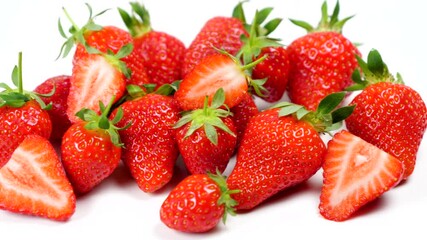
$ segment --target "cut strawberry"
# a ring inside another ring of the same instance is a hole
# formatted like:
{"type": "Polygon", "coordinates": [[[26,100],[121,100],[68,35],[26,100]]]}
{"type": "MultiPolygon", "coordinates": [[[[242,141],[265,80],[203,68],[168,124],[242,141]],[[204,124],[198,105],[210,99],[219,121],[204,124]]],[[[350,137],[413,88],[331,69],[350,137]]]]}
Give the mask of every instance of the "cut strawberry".
{"type": "Polygon", "coordinates": [[[218,89],[223,88],[226,97],[225,104],[230,108],[238,104],[242,99],[248,90],[248,85],[247,76],[241,66],[229,55],[217,53],[204,58],[182,81],[179,88],[175,94],[175,96],[183,110],[190,110],[203,108],[205,97],[209,96],[209,103],[211,103],[213,96],[218,89]]]}
{"type": "Polygon", "coordinates": [[[99,101],[102,101],[106,106],[114,95],[116,100],[120,99],[124,94],[126,82],[125,78],[122,72],[107,60],[106,56],[92,54],[77,61],[73,68],[73,72],[71,80],[70,92],[67,101],[68,107],[67,114],[71,122],[76,122],[80,120],[75,114],[83,108],[87,108],[99,113],[99,101]]]}
{"type": "Polygon", "coordinates": [[[362,206],[380,196],[384,193],[398,184],[403,177],[404,167],[401,161],[371,144],[345,130],[336,134],[328,144],[328,150],[323,167],[323,185],[320,198],[320,203],[319,208],[321,215],[327,219],[337,221],[343,221],[347,219],[362,206]]]}
{"type": "Polygon", "coordinates": [[[75,196],[71,185],[66,176],[59,159],[54,149],[48,140],[38,135],[28,135],[14,152],[11,158],[5,166],[0,169],[0,209],[6,210],[18,213],[38,216],[60,221],[64,221],[70,218],[75,210],[75,196]]]}

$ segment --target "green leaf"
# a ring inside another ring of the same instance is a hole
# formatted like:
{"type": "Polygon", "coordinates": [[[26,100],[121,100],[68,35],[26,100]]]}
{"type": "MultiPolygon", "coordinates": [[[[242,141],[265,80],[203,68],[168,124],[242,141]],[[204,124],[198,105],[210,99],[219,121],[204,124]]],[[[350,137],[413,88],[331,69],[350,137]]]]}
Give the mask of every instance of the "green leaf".
{"type": "Polygon", "coordinates": [[[291,115],[295,113],[301,109],[304,108],[303,106],[294,104],[292,104],[281,108],[279,112],[279,117],[291,115]]]}
{"type": "Polygon", "coordinates": [[[332,115],[332,123],[336,123],[341,122],[351,115],[354,110],[354,109],[356,105],[349,105],[351,106],[347,106],[337,109],[331,113],[332,115]]]}
{"type": "Polygon", "coordinates": [[[236,136],[222,120],[218,117],[213,117],[215,118],[211,118],[208,120],[208,124],[212,125],[220,129],[233,136],[236,136]]]}
{"type": "Polygon", "coordinates": [[[304,28],[307,32],[312,32],[314,28],[313,27],[313,26],[308,23],[304,21],[297,20],[291,19],[289,19],[291,22],[297,26],[304,28]]]}
{"type": "Polygon", "coordinates": [[[385,65],[380,54],[377,50],[374,49],[370,51],[368,55],[367,66],[368,64],[368,69],[373,73],[377,75],[381,75],[384,73],[385,65]]]}
{"type": "Polygon", "coordinates": [[[64,31],[61,23],[60,18],[58,20],[58,29],[60,33],[60,34],[63,38],[68,39],[68,38],[64,31]]]}
{"type": "Polygon", "coordinates": [[[103,29],[104,28],[100,25],[93,23],[95,22],[91,22],[87,24],[86,23],[85,28],[86,30],[95,31],[99,31],[103,29]]]}
{"type": "Polygon", "coordinates": [[[122,107],[118,107],[116,114],[114,117],[111,121],[112,124],[115,125],[122,119],[124,114],[123,111],[122,107]]]}
{"type": "Polygon", "coordinates": [[[134,46],[132,43],[130,43],[125,45],[114,55],[119,59],[121,59],[127,56],[132,53],[134,46]]]}
{"type": "Polygon", "coordinates": [[[7,91],[13,91],[13,89],[9,87],[6,83],[0,83],[0,88],[2,88],[6,90],[7,91]]]}
{"type": "Polygon", "coordinates": [[[15,65],[13,69],[11,79],[12,77],[12,81],[14,85],[14,86],[18,87],[19,85],[19,71],[18,66],[15,65]]]}
{"type": "Polygon", "coordinates": [[[337,107],[338,107],[345,97],[346,92],[337,92],[328,95],[324,98],[323,98],[319,104],[317,109],[316,112],[320,114],[327,114],[331,112],[337,107]]]}
{"type": "Polygon", "coordinates": [[[218,135],[216,130],[214,126],[210,125],[209,123],[205,123],[204,126],[204,131],[207,137],[210,141],[211,142],[215,145],[219,144],[218,143],[218,135]]]}
{"type": "Polygon", "coordinates": [[[106,116],[102,115],[101,116],[99,120],[98,126],[100,129],[104,129],[106,130],[110,128],[110,122],[108,118],[106,116]]]}
{"type": "Polygon", "coordinates": [[[235,7],[233,10],[232,15],[232,17],[239,19],[244,23],[246,23],[246,19],[243,8],[243,3],[248,1],[239,1],[239,2],[235,7]]]}
{"type": "Polygon", "coordinates": [[[211,104],[211,108],[215,108],[214,109],[221,107],[224,104],[225,100],[225,93],[223,89],[224,88],[219,88],[215,93],[212,100],[211,104]]]}
{"type": "Polygon", "coordinates": [[[283,19],[281,18],[276,18],[269,21],[269,22],[264,25],[264,29],[268,30],[267,31],[265,35],[269,35],[271,33],[279,26],[283,19]]]}
{"type": "Polygon", "coordinates": [[[256,21],[257,20],[255,23],[257,25],[261,25],[267,18],[273,9],[272,7],[268,7],[268,8],[261,9],[260,11],[256,13],[257,15],[256,21]]]}

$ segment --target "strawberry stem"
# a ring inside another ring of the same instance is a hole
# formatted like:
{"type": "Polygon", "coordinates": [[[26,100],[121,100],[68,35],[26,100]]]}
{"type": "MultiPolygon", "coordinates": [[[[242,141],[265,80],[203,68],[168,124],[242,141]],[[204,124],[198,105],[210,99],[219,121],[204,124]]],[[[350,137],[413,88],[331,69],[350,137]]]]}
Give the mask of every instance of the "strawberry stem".
{"type": "Polygon", "coordinates": [[[64,7],[62,8],[65,15],[69,21],[72,25],[74,29],[76,32],[80,31],[80,28],[78,26],[73,20],[65,8],[64,7]]]}
{"type": "Polygon", "coordinates": [[[22,52],[19,52],[18,57],[18,87],[17,85],[18,89],[18,92],[22,94],[23,93],[23,89],[22,72],[22,52]]]}

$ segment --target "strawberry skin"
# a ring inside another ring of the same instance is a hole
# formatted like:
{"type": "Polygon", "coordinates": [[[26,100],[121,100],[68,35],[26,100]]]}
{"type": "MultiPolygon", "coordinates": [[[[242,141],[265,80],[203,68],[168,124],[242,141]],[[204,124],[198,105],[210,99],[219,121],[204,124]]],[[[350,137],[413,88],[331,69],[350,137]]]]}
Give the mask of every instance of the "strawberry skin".
{"type": "Polygon", "coordinates": [[[50,137],[52,130],[52,124],[49,115],[46,110],[41,109],[40,105],[34,100],[30,100],[21,107],[18,108],[6,106],[0,107],[0,169],[9,160],[15,150],[27,135],[32,134],[37,134],[48,139],[50,137]]]}
{"type": "Polygon", "coordinates": [[[221,195],[221,191],[216,182],[210,178],[205,174],[195,174],[187,177],[178,184],[169,194],[163,203],[160,210],[160,218],[163,223],[170,228],[184,232],[206,232],[214,228],[219,222],[224,214],[225,210],[224,205],[219,205],[218,201],[221,195]]]}
{"type": "MultiPolygon", "coordinates": [[[[172,127],[179,118],[180,109],[176,101],[173,97],[151,93],[134,100],[128,101],[121,105],[123,112],[123,119],[117,123],[117,127],[124,127],[130,122],[132,123],[129,128],[119,131],[120,137],[124,145],[122,153],[122,160],[129,169],[139,188],[145,192],[155,192],[169,182],[173,175],[174,166],[179,153],[175,137],[175,129],[172,127]]],[[[112,113],[111,117],[115,116],[117,112],[112,113]]]]}
{"type": "Polygon", "coordinates": [[[251,93],[246,93],[241,101],[237,105],[230,109],[233,114],[231,117],[233,120],[235,124],[236,129],[237,141],[236,146],[239,146],[248,122],[254,116],[259,113],[259,110],[251,93]]]}
{"type": "Polygon", "coordinates": [[[175,97],[183,110],[190,110],[203,108],[205,97],[208,96],[210,104],[215,93],[218,89],[223,88],[225,92],[225,103],[230,109],[240,102],[248,90],[247,76],[234,59],[229,56],[224,54],[217,53],[208,56],[205,58],[184,78],[175,94],[175,97]]]}
{"type": "Polygon", "coordinates": [[[71,76],[65,75],[60,75],[48,79],[41,84],[35,88],[34,92],[42,94],[49,94],[54,88],[55,90],[52,96],[48,97],[40,97],[46,105],[50,103],[52,104],[52,108],[48,111],[47,111],[49,115],[52,122],[52,133],[49,140],[56,141],[61,141],[63,135],[67,129],[71,126],[71,122],[70,122],[66,113],[67,105],[67,100],[69,93],[71,76]]]}
{"type": "Polygon", "coordinates": [[[350,104],[356,105],[355,109],[352,115],[346,119],[346,125],[349,131],[355,135],[376,146],[394,156],[404,162],[405,168],[404,179],[408,178],[412,173],[415,167],[416,157],[422,139],[427,126],[427,113],[426,106],[420,95],[415,91],[409,87],[402,84],[398,84],[387,82],[383,82],[370,85],[354,98],[350,104]]]}
{"type": "Polygon", "coordinates": [[[89,108],[99,113],[99,101],[102,101],[106,106],[112,96],[115,96],[116,101],[122,97],[125,91],[126,82],[123,74],[106,60],[104,56],[92,54],[82,58],[80,58],[73,67],[72,77],[70,83],[70,92],[67,101],[67,115],[72,123],[76,122],[81,120],[74,115],[83,108],[89,108]]]}
{"type": "Polygon", "coordinates": [[[74,214],[76,205],[76,199],[71,185],[66,176],[60,160],[55,150],[48,140],[38,135],[27,135],[17,148],[10,159],[4,167],[0,169],[0,208],[8,211],[42,217],[58,221],[63,221],[67,220],[74,214]]]}
{"type": "MultiPolygon", "coordinates": [[[[176,137],[181,155],[188,170],[191,174],[200,174],[209,172],[213,173],[217,171],[221,173],[225,170],[231,157],[234,153],[236,142],[236,137],[220,129],[217,129],[218,139],[217,144],[213,144],[208,138],[203,128],[198,129],[186,138],[186,134],[189,129],[191,124],[189,123],[177,130],[176,137]]],[[[234,133],[236,133],[236,129],[233,121],[230,116],[222,119],[223,123],[234,133]]]]}
{"type": "Polygon", "coordinates": [[[111,142],[110,137],[106,131],[102,129],[94,130],[87,130],[85,127],[86,122],[81,122],[73,124],[67,131],[63,137],[61,148],[61,152],[63,165],[69,179],[76,193],[81,194],[87,193],[99,184],[113,172],[120,162],[121,152],[121,148],[115,145],[111,142]]]}
{"type": "Polygon", "coordinates": [[[337,221],[343,221],[347,219],[362,206],[371,201],[377,198],[398,184],[402,178],[404,170],[404,165],[398,159],[345,130],[336,134],[328,144],[328,149],[323,167],[323,184],[321,192],[319,208],[321,215],[327,219],[337,221]]]}
{"type": "Polygon", "coordinates": [[[331,93],[341,91],[352,83],[351,76],[353,72],[358,65],[355,55],[360,55],[358,49],[346,38],[341,33],[328,31],[330,32],[316,32],[310,33],[293,41],[288,47],[289,55],[291,64],[291,68],[288,85],[288,95],[292,102],[305,106],[309,110],[315,110],[320,101],[326,96],[331,93]]]}
{"type": "Polygon", "coordinates": [[[235,55],[241,48],[243,44],[240,38],[242,34],[248,35],[241,20],[231,17],[224,17],[218,16],[212,18],[207,21],[185,52],[182,69],[182,77],[184,77],[192,71],[195,66],[199,64],[202,59],[217,52],[212,46],[213,46],[219,49],[223,49],[232,55],[235,55]]]}
{"type": "Polygon", "coordinates": [[[238,203],[236,210],[248,209],[252,209],[271,196],[284,189],[307,180],[319,170],[322,164],[326,149],[325,145],[315,129],[308,123],[304,121],[299,121],[291,115],[279,117],[279,109],[270,109],[262,112],[251,118],[248,124],[239,148],[237,154],[236,165],[227,180],[227,183],[230,189],[238,189],[242,191],[232,196],[238,203]]]}
{"type": "Polygon", "coordinates": [[[286,89],[288,81],[290,69],[290,62],[286,48],[280,47],[267,47],[262,49],[261,53],[258,58],[264,57],[262,56],[267,55],[266,59],[259,63],[255,66],[252,72],[252,79],[262,79],[266,78],[267,80],[263,86],[267,91],[264,96],[261,96],[261,98],[268,102],[275,102],[281,99],[286,89]]]}

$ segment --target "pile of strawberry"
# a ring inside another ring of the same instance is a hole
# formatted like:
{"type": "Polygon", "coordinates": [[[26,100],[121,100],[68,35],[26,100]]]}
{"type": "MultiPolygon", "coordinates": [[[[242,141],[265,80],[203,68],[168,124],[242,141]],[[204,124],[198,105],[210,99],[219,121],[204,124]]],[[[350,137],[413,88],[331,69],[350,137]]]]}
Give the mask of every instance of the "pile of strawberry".
{"type": "Polygon", "coordinates": [[[88,193],[112,174],[122,160],[141,191],[151,193],[163,188],[173,177],[177,158],[181,156],[189,175],[168,194],[160,209],[160,219],[167,227],[186,232],[205,232],[210,230],[229,214],[252,209],[280,191],[306,181],[322,168],[323,178],[319,208],[320,214],[328,220],[343,221],[351,217],[359,208],[383,194],[410,176],[414,170],[418,149],[427,126],[427,112],[425,104],[417,92],[404,84],[401,77],[390,74],[378,51],[372,50],[364,61],[357,47],[340,32],[348,18],[338,20],[339,3],[328,17],[326,2],[322,7],[322,19],[317,27],[295,20],[291,21],[309,32],[284,47],[279,40],[268,37],[281,22],[280,18],[268,20],[272,7],[256,11],[250,24],[246,20],[241,1],[230,17],[214,16],[203,27],[188,47],[175,37],[151,28],[149,13],[142,4],[131,2],[132,13],[117,9],[128,29],[97,25],[94,19],[106,11],[93,15],[91,7],[87,5],[90,17],[84,26],[78,27],[64,8],[64,13],[71,26],[67,34],[59,23],[60,33],[66,40],[61,49],[60,57],[67,57],[74,47],[72,74],[52,77],[40,85],[32,92],[24,90],[22,78],[22,52],[12,75],[15,88],[1,83],[0,105],[0,209],[64,221],[74,214],[78,197],[88,193]],[[222,175],[234,155],[237,161],[228,177],[222,175]],[[269,108],[259,109],[256,103],[257,97],[271,104],[269,108]],[[358,91],[348,105],[343,104],[350,91],[358,91]],[[333,137],[327,143],[320,136],[326,132],[333,137]],[[278,102],[286,92],[291,102],[278,102]]]}

